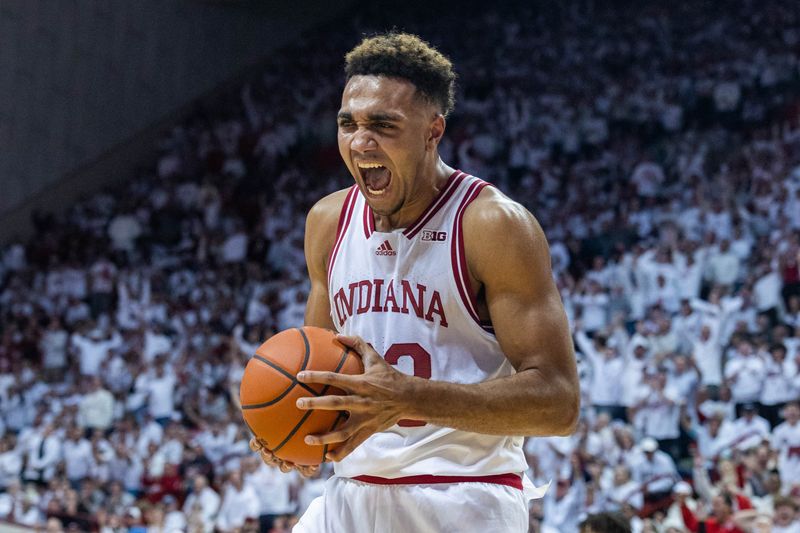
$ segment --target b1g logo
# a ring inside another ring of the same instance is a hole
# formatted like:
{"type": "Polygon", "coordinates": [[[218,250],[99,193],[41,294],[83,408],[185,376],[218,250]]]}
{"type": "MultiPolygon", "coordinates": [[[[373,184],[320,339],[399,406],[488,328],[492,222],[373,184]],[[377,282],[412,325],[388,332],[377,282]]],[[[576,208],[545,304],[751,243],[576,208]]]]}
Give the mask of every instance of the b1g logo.
{"type": "Polygon", "coordinates": [[[447,232],[439,231],[440,232],[429,230],[422,230],[421,235],[421,240],[424,241],[438,242],[442,242],[447,240],[447,232]]]}

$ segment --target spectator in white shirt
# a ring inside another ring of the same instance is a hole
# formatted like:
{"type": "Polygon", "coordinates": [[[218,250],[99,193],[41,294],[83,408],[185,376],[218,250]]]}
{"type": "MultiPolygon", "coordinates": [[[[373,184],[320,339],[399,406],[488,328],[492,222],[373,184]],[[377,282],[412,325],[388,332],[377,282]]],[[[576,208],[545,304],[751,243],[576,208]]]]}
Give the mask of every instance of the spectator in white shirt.
{"type": "Polygon", "coordinates": [[[679,291],[676,283],[670,283],[665,276],[659,274],[656,277],[654,286],[650,289],[649,294],[650,300],[647,306],[653,306],[657,305],[666,311],[671,314],[675,313],[679,310],[680,304],[679,291]]]}
{"type": "Polygon", "coordinates": [[[736,405],[737,415],[741,415],[741,408],[743,404],[757,402],[760,398],[766,371],[764,362],[754,354],[752,345],[748,340],[742,339],[737,342],[734,354],[727,362],[725,366],[724,375],[727,383],[731,389],[733,400],[736,405]]]}
{"type": "Polygon", "coordinates": [[[52,381],[63,376],[64,369],[67,365],[67,351],[69,339],[69,334],[63,328],[60,319],[56,316],[51,318],[47,328],[40,342],[40,349],[42,352],[42,364],[46,379],[52,381]]]}
{"type": "Polygon", "coordinates": [[[783,286],[781,275],[771,265],[769,261],[764,261],[756,270],[758,277],[753,287],[753,298],[754,304],[758,312],[763,313],[769,313],[772,321],[776,321],[778,317],[778,313],[782,305],[782,298],[781,293],[783,286]]]}
{"type": "Polygon", "coordinates": [[[775,344],[770,348],[769,355],[765,360],[765,374],[764,383],[760,397],[762,415],[768,420],[773,428],[780,423],[780,412],[787,402],[797,397],[798,391],[796,384],[798,377],[798,366],[796,360],[786,358],[786,347],[782,344],[775,344]]]}
{"type": "Polygon", "coordinates": [[[183,511],[189,522],[191,516],[200,516],[203,529],[205,533],[212,533],[217,512],[220,506],[220,496],[209,486],[206,476],[198,475],[192,479],[192,490],[185,500],[183,507],[183,511]]]}
{"type": "Polygon", "coordinates": [[[735,448],[741,450],[746,450],[759,444],[770,435],[770,426],[768,421],[758,415],[758,406],[754,403],[744,403],[741,407],[741,416],[734,421],[733,426],[733,443],[735,448]]]}
{"type": "Polygon", "coordinates": [[[166,368],[163,358],[157,358],[154,373],[155,374],[146,381],[146,388],[148,392],[148,410],[150,415],[163,426],[167,424],[171,418],[174,410],[174,396],[177,379],[172,370],[166,368]]]}
{"type": "Polygon", "coordinates": [[[618,382],[625,366],[625,361],[614,348],[607,346],[605,338],[597,334],[591,341],[581,327],[581,323],[576,323],[575,339],[580,350],[589,360],[592,366],[591,399],[593,407],[599,412],[607,412],[612,418],[624,420],[626,416],[622,401],[622,395],[623,391],[618,382]]]}
{"type": "Polygon", "coordinates": [[[13,521],[24,526],[31,528],[37,526],[41,520],[41,514],[36,504],[37,497],[35,494],[27,493],[17,499],[14,506],[13,521]]]}
{"type": "Polygon", "coordinates": [[[585,331],[590,334],[601,329],[605,328],[608,322],[608,312],[609,296],[602,289],[601,285],[595,281],[588,281],[588,290],[583,294],[575,297],[575,302],[580,304],[582,308],[581,319],[585,331]]]}
{"type": "Polygon", "coordinates": [[[295,492],[298,481],[296,473],[284,474],[277,467],[266,465],[255,455],[242,459],[242,471],[245,484],[251,486],[259,497],[259,523],[262,531],[269,531],[273,527],[273,523],[278,516],[291,514],[297,506],[291,496],[295,492]]]}
{"type": "Polygon", "coordinates": [[[577,532],[581,510],[583,506],[586,493],[585,484],[578,471],[570,477],[564,476],[557,479],[555,489],[551,488],[544,497],[544,525],[551,527],[556,531],[563,532],[577,532]]]}
{"type": "Polygon", "coordinates": [[[699,296],[702,283],[702,278],[704,265],[696,261],[694,254],[689,253],[686,258],[686,262],[683,266],[679,268],[679,274],[675,281],[680,289],[678,291],[681,298],[690,300],[699,296]]]}
{"type": "Polygon", "coordinates": [[[702,425],[694,427],[694,436],[696,440],[699,455],[710,460],[714,460],[724,451],[728,450],[733,442],[735,433],[732,422],[727,421],[721,411],[717,411],[709,416],[702,425]]]}
{"type": "Polygon", "coordinates": [[[257,519],[259,515],[259,502],[257,494],[252,486],[243,484],[241,473],[237,470],[233,470],[228,476],[228,480],[225,486],[223,498],[216,521],[216,526],[220,533],[232,533],[242,527],[248,519],[257,519]]]}
{"type": "Polygon", "coordinates": [[[163,529],[165,533],[178,532],[186,531],[187,527],[187,522],[185,514],[179,509],[177,499],[171,494],[169,494],[164,497],[163,502],[165,506],[164,513],[165,513],[163,525],[163,529]]]}
{"type": "Polygon", "coordinates": [[[121,337],[116,331],[110,338],[106,338],[103,332],[98,327],[90,331],[87,336],[77,333],[72,334],[72,344],[77,354],[81,376],[96,376],[99,371],[101,363],[105,360],[109,358],[109,351],[118,348],[122,343],[121,337]]]}
{"type": "Polygon", "coordinates": [[[16,448],[16,440],[12,433],[1,438],[0,441],[0,491],[5,491],[11,484],[19,479],[22,471],[23,463],[23,457],[21,451],[16,448]]]}
{"type": "Polygon", "coordinates": [[[699,376],[692,359],[685,355],[677,354],[672,357],[671,364],[671,371],[669,372],[667,384],[669,388],[675,390],[679,398],[685,399],[687,408],[691,409],[694,405],[694,400],[699,381],[699,376]]]}
{"type": "Polygon", "coordinates": [[[658,356],[662,356],[677,351],[679,345],[679,341],[678,337],[672,329],[672,322],[666,317],[662,317],[657,320],[657,330],[655,334],[650,337],[649,347],[653,355],[658,356]]]}
{"type": "Polygon", "coordinates": [[[633,408],[641,396],[641,389],[647,386],[645,382],[646,370],[649,363],[648,356],[648,342],[642,338],[635,338],[629,344],[628,349],[630,353],[625,359],[625,365],[621,375],[622,403],[627,409],[633,408]]]}
{"type": "Polygon", "coordinates": [[[782,482],[787,493],[794,487],[800,486],[800,401],[793,401],[786,404],[784,411],[785,422],[777,426],[773,431],[771,444],[773,449],[778,452],[778,465],[782,482]]]}
{"type": "Polygon", "coordinates": [[[723,383],[722,364],[722,348],[719,342],[719,321],[715,319],[705,321],[700,330],[700,336],[693,342],[692,351],[693,356],[701,376],[701,381],[703,385],[717,388],[723,383]]]}
{"type": "Polygon", "coordinates": [[[707,278],[711,283],[720,285],[724,287],[731,287],[738,278],[740,270],[740,260],[730,247],[730,243],[727,239],[723,239],[720,244],[719,248],[716,252],[712,252],[708,260],[707,270],[707,278]]]}
{"type": "Polygon", "coordinates": [[[660,368],[651,374],[648,381],[649,389],[643,389],[642,396],[634,408],[634,422],[644,435],[658,440],[661,448],[677,458],[679,454],[680,419],[682,406],[684,401],[675,389],[666,386],[667,372],[665,368],[660,368]]]}
{"type": "Polygon", "coordinates": [[[97,376],[92,378],[89,392],[82,399],[79,406],[78,419],[78,423],[83,427],[90,430],[98,429],[104,431],[108,430],[111,426],[113,420],[115,400],[111,392],[103,388],[101,379],[97,376]]]}
{"type": "Polygon", "coordinates": [[[633,479],[639,483],[643,488],[645,503],[659,503],[670,496],[674,483],[679,479],[677,469],[673,459],[666,453],[658,449],[658,444],[655,439],[649,437],[642,439],[640,445],[640,453],[632,461],[632,469],[633,479]]]}
{"type": "Polygon", "coordinates": [[[672,329],[677,337],[678,349],[681,353],[691,353],[693,346],[693,341],[699,337],[701,326],[701,319],[700,314],[693,309],[688,299],[683,299],[678,314],[671,318],[672,329]]]}
{"type": "Polygon", "coordinates": [[[60,439],[52,424],[46,424],[41,429],[37,428],[31,439],[27,442],[28,448],[27,459],[24,474],[26,480],[38,482],[42,481],[46,482],[50,480],[55,474],[56,467],[61,458],[61,448],[60,439]]]}
{"type": "Polygon", "coordinates": [[[87,439],[83,438],[81,429],[77,426],[73,426],[68,431],[68,438],[63,442],[62,450],[66,476],[74,488],[88,475],[94,461],[91,443],[87,439]]]}

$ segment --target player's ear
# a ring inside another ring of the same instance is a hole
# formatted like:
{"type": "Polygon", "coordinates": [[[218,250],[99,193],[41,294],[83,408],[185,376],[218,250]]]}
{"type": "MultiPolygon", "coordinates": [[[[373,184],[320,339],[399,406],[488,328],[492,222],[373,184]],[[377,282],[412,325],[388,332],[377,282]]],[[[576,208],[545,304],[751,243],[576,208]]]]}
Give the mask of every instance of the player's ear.
{"type": "Polygon", "coordinates": [[[428,136],[426,140],[426,150],[435,150],[437,147],[444,133],[446,125],[446,121],[444,117],[441,113],[436,113],[430,125],[428,132],[428,136]]]}

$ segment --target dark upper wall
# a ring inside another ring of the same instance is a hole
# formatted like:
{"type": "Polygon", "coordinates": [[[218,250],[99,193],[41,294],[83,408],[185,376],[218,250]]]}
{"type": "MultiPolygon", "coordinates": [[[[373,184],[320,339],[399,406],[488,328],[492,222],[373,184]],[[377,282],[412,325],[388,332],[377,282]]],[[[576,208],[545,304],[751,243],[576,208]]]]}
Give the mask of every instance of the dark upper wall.
{"type": "Polygon", "coordinates": [[[344,10],[353,1],[325,2],[298,0],[291,2],[251,1],[143,0],[0,0],[0,218],[27,203],[49,185],[55,188],[63,176],[87,164],[192,99],[208,91],[264,56],[269,50],[293,39],[302,31],[344,10]]]}

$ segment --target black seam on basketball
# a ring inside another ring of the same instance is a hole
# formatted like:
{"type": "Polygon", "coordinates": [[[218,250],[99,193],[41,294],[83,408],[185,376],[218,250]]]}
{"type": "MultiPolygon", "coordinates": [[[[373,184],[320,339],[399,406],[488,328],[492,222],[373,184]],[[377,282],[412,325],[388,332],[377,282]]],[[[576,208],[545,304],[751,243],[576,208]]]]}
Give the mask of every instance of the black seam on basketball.
{"type": "Polygon", "coordinates": [[[346,347],[342,354],[340,358],[340,360],[337,366],[333,372],[338,373],[344,365],[346,361],[348,353],[349,353],[350,349],[346,347]]]}
{"type": "Polygon", "coordinates": [[[266,407],[278,402],[286,396],[294,387],[297,383],[294,379],[291,385],[275,398],[267,402],[256,404],[249,404],[240,406],[243,409],[256,409],[266,407]]]}
{"type": "Polygon", "coordinates": [[[315,390],[307,384],[296,381],[296,384],[312,394],[316,397],[320,396],[325,393],[320,393],[315,390]]]}
{"type": "MultiPolygon", "coordinates": [[[[344,365],[345,361],[346,361],[346,357],[350,350],[349,348],[345,348],[345,350],[342,355],[338,364],[333,373],[338,373],[344,365]]],[[[324,396],[327,392],[331,385],[325,385],[322,390],[317,396],[324,396]]]]}
{"type": "Polygon", "coordinates": [[[305,350],[303,362],[300,369],[301,371],[306,369],[306,367],[310,358],[310,345],[307,337],[305,333],[302,328],[297,328],[297,332],[298,331],[302,337],[305,346],[305,350]]]}
{"type": "MultiPolygon", "coordinates": [[[[292,381],[292,386],[284,393],[288,393],[294,385],[298,385],[315,396],[319,396],[322,395],[308,385],[297,381],[296,377],[275,363],[259,355],[254,355],[253,357],[266,364],[280,373],[292,381]]],[[[253,408],[252,406],[247,408],[253,408]]]]}
{"type": "Polygon", "coordinates": [[[277,371],[282,374],[289,379],[294,382],[296,381],[296,377],[286,370],[280,366],[273,362],[259,355],[254,355],[253,357],[258,360],[266,364],[277,371]]]}
{"type": "Polygon", "coordinates": [[[304,415],[298,423],[289,433],[282,442],[272,449],[273,452],[276,452],[280,450],[294,435],[304,423],[313,412],[313,410],[308,410],[304,415]]]}

